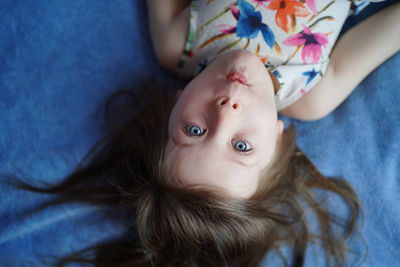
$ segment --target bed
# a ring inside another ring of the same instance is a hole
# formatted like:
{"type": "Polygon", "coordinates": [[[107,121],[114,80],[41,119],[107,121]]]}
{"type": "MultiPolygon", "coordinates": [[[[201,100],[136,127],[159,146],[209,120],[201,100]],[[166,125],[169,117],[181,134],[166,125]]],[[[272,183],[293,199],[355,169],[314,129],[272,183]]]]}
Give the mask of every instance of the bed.
{"type": "MultiPolygon", "coordinates": [[[[71,1],[26,0],[22,1],[2,1],[0,8],[0,172],[16,175],[27,174],[35,180],[53,183],[61,180],[72,171],[90,148],[104,133],[102,114],[105,99],[118,88],[133,87],[138,81],[155,76],[163,82],[173,84],[180,84],[161,68],[156,61],[149,37],[145,1],[134,0],[96,1],[75,0],[71,1]]],[[[334,112],[323,119],[312,122],[302,122],[285,118],[286,123],[297,125],[298,138],[297,144],[326,176],[342,176],[352,184],[359,196],[365,212],[365,222],[360,232],[368,247],[368,254],[361,266],[400,266],[398,251],[400,247],[400,123],[400,53],[388,60],[367,77],[347,100],[334,112]]],[[[123,236],[127,226],[117,220],[105,218],[98,208],[75,204],[55,206],[33,215],[28,212],[50,198],[46,196],[17,190],[4,183],[0,183],[0,266],[46,266],[41,260],[47,255],[61,256],[99,242],[123,236]]],[[[358,17],[350,18],[343,29],[346,30],[388,3],[369,5],[358,17]]],[[[317,266],[321,259],[318,253],[311,251],[306,258],[305,266],[317,266]]],[[[267,266],[276,259],[272,256],[262,264],[267,266]]],[[[363,242],[354,244],[355,248],[363,247],[363,242]]]]}

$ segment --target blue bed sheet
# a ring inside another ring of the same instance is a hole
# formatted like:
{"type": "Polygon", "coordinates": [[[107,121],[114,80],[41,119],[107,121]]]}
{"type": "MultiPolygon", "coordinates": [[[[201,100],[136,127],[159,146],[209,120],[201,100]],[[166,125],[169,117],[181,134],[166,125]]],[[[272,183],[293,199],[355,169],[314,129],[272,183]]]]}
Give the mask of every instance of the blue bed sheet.
{"type": "MultiPolygon", "coordinates": [[[[18,175],[27,174],[37,181],[57,182],[70,173],[90,148],[104,133],[102,114],[104,101],[113,92],[122,87],[132,87],[138,82],[155,75],[164,81],[174,83],[173,79],[157,64],[149,37],[145,1],[107,0],[88,1],[84,0],[62,1],[37,0],[11,1],[1,0],[0,5],[0,172],[18,175]]],[[[311,122],[303,122],[286,119],[287,123],[296,124],[298,131],[298,145],[325,175],[345,177],[354,187],[360,198],[365,211],[365,223],[360,232],[368,245],[368,256],[361,266],[400,266],[398,251],[400,247],[400,194],[399,176],[400,172],[400,57],[398,53],[369,75],[337,110],[322,120],[311,122]]],[[[0,266],[45,266],[41,261],[45,255],[65,255],[98,242],[121,236],[127,228],[123,223],[102,217],[101,211],[96,208],[75,204],[52,207],[38,214],[29,214],[29,210],[48,200],[47,196],[17,190],[4,184],[0,184],[0,266]]],[[[306,266],[314,266],[320,257],[311,253],[306,259],[306,266]]],[[[345,25],[346,29],[354,25],[355,21],[345,25]]],[[[372,7],[364,13],[377,11],[372,7]]]]}

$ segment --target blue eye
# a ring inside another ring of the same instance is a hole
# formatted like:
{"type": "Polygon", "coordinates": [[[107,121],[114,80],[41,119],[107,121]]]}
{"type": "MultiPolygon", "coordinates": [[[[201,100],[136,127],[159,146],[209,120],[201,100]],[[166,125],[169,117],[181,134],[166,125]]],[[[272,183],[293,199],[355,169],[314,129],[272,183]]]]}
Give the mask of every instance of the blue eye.
{"type": "Polygon", "coordinates": [[[243,141],[232,141],[232,145],[234,146],[234,149],[238,151],[243,153],[244,152],[248,152],[252,150],[253,150],[247,142],[243,141]]]}
{"type": "Polygon", "coordinates": [[[194,126],[185,127],[186,131],[189,135],[196,136],[200,136],[205,135],[203,134],[207,131],[197,126],[193,125],[194,126]]]}

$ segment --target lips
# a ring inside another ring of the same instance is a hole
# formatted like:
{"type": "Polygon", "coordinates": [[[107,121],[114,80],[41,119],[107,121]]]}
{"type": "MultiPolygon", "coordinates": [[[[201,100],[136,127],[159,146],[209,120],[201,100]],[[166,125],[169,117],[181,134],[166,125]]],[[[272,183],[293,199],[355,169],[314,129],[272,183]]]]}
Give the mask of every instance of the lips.
{"type": "Polygon", "coordinates": [[[242,84],[247,85],[247,80],[245,76],[242,73],[234,72],[232,73],[230,73],[227,77],[226,76],[227,80],[234,82],[238,82],[242,84]]]}

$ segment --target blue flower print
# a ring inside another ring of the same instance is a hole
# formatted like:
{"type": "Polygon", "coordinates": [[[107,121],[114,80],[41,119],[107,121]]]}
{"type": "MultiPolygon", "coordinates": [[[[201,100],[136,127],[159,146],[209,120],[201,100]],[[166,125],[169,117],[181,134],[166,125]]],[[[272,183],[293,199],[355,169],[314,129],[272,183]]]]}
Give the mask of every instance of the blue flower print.
{"type": "Polygon", "coordinates": [[[208,65],[209,63],[207,59],[207,58],[205,59],[198,64],[198,69],[197,74],[201,73],[208,65]]]}
{"type": "Polygon", "coordinates": [[[244,37],[249,39],[254,38],[258,35],[261,30],[263,38],[268,45],[272,48],[275,41],[275,37],[273,33],[270,29],[266,24],[262,23],[262,17],[261,12],[255,11],[253,6],[249,3],[244,0],[239,0],[238,5],[240,12],[239,18],[238,20],[236,33],[238,37],[244,37]]]}
{"type": "Polygon", "coordinates": [[[272,73],[278,78],[282,78],[282,77],[281,73],[277,70],[274,70],[272,73]]]}
{"type": "Polygon", "coordinates": [[[304,72],[302,73],[304,76],[308,76],[308,78],[306,84],[306,85],[310,83],[317,75],[321,73],[320,71],[315,71],[314,67],[311,71],[304,72]]]}

